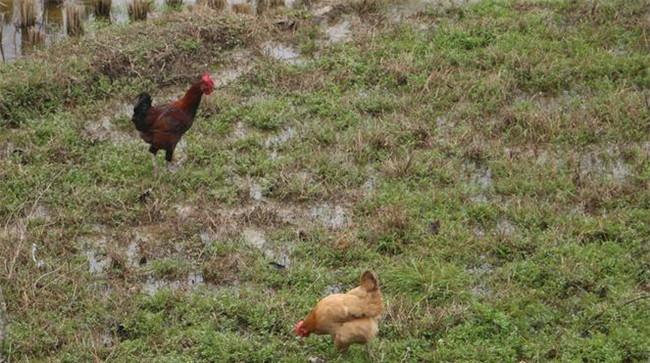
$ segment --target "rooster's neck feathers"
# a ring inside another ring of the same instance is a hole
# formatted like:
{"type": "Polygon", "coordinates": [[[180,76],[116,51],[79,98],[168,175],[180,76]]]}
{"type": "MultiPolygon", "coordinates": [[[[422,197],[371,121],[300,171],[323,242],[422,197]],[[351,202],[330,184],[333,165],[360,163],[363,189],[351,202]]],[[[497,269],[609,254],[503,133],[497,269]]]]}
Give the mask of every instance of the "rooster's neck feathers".
{"type": "Polygon", "coordinates": [[[174,102],[174,106],[181,109],[185,110],[191,113],[192,117],[196,115],[203,93],[201,89],[201,81],[195,83],[188,89],[183,98],[180,99],[174,102]]]}

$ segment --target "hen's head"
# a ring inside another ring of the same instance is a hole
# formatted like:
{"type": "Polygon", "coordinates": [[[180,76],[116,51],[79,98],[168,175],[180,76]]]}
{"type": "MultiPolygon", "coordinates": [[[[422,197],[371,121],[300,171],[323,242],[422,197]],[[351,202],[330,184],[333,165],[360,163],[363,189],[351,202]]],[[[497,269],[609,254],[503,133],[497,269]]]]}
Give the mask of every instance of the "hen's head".
{"type": "Polygon", "coordinates": [[[294,326],[294,333],[298,336],[303,337],[307,337],[311,334],[310,333],[304,326],[304,322],[305,321],[301,320],[294,326]]]}
{"type": "Polygon", "coordinates": [[[202,76],[201,81],[201,90],[204,94],[209,95],[214,89],[214,82],[211,78],[209,73],[206,73],[202,76]]]}

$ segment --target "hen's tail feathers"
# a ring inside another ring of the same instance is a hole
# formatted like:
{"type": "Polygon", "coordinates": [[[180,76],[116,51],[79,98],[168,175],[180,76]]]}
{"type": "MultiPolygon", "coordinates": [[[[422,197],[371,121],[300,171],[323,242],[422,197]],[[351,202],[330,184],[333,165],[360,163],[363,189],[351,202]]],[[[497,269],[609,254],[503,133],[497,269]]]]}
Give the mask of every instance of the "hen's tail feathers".
{"type": "Polygon", "coordinates": [[[364,288],[366,291],[371,292],[376,290],[379,289],[379,284],[377,276],[371,271],[365,271],[362,275],[361,277],[360,286],[364,288]]]}
{"type": "Polygon", "coordinates": [[[152,104],[152,98],[148,93],[144,92],[137,97],[134,107],[134,111],[133,115],[132,120],[135,126],[138,131],[145,131],[148,126],[146,119],[147,114],[152,104]]]}

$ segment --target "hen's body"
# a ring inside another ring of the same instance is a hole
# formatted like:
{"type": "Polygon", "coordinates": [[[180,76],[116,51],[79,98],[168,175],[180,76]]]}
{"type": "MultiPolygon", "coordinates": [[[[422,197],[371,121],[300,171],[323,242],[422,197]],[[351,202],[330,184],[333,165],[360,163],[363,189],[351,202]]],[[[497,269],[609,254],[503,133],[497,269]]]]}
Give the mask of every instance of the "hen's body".
{"type": "Polygon", "coordinates": [[[150,145],[149,151],[155,156],[159,150],[165,150],[165,158],[168,163],[172,162],[173,153],[182,136],[191,128],[203,94],[210,94],[213,85],[211,79],[207,75],[199,81],[193,84],[182,98],[172,103],[158,106],[152,106],[152,100],[149,94],[143,93],[138,96],[134,109],[132,120],[142,139],[150,145]]]}
{"type": "Polygon", "coordinates": [[[383,309],[382,297],[376,277],[368,271],[362,275],[361,285],[344,294],[333,294],[321,299],[307,317],[296,326],[297,335],[307,336],[311,333],[331,335],[339,351],[345,351],[352,343],[367,343],[375,337],[378,331],[378,322],[383,309]]]}

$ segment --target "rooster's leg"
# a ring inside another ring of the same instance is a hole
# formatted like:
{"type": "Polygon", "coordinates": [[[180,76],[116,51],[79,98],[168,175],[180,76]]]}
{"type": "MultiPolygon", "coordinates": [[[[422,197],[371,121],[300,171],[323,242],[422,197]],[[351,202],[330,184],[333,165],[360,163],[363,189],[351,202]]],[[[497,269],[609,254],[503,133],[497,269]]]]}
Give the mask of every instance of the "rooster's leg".
{"type": "Polygon", "coordinates": [[[152,167],[153,173],[153,175],[156,176],[158,175],[158,169],[156,161],[156,157],[155,154],[152,154],[152,163],[153,169],[152,167]]]}
{"type": "Polygon", "coordinates": [[[158,174],[156,159],[156,155],[158,151],[157,147],[156,149],[153,145],[151,146],[150,146],[149,150],[152,156],[152,166],[153,174],[156,175],[158,174]]]}
{"type": "Polygon", "coordinates": [[[172,173],[174,173],[176,170],[177,172],[177,166],[172,162],[173,154],[174,149],[167,149],[165,154],[165,158],[167,162],[167,170],[172,173]]]}

